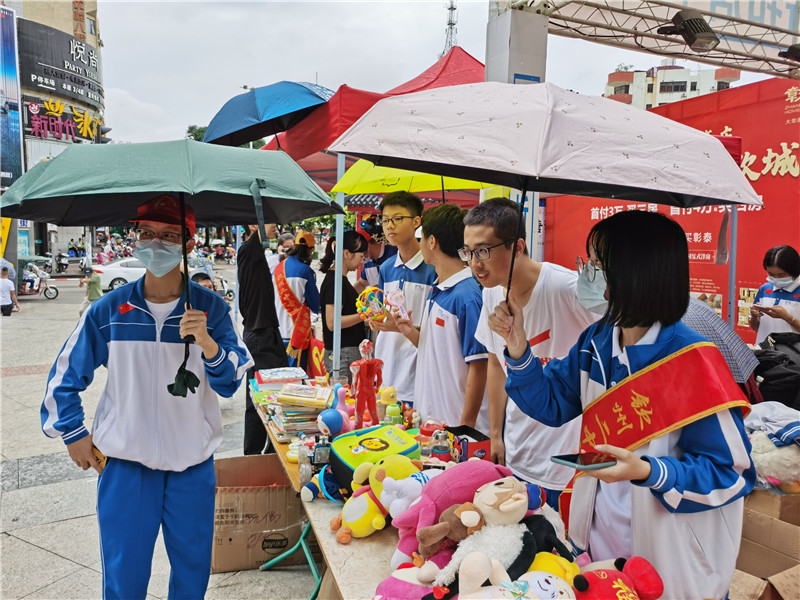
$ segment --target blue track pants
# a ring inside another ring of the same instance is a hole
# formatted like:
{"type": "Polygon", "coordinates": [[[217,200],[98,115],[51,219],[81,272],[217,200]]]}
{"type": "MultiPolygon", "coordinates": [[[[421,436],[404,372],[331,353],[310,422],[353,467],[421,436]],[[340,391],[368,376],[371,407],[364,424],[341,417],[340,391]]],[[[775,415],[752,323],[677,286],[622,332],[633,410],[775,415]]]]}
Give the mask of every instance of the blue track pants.
{"type": "Polygon", "coordinates": [[[215,475],[212,456],[205,461],[182,472],[152,470],[136,462],[110,458],[98,482],[97,509],[100,533],[103,580],[103,599],[108,600],[137,600],[146,598],[155,542],[161,526],[171,568],[168,599],[202,599],[206,591],[210,572],[214,519],[215,475]]]}

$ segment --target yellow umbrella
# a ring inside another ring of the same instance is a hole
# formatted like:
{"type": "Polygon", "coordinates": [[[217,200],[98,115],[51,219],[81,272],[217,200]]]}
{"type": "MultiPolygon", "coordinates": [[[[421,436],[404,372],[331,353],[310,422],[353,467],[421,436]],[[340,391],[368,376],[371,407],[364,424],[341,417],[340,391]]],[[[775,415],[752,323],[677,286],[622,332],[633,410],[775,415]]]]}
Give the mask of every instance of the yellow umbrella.
{"type": "Polygon", "coordinates": [[[468,180],[429,174],[386,167],[380,167],[365,159],[361,159],[356,162],[332,188],[331,192],[342,192],[350,195],[359,194],[383,194],[398,191],[406,191],[414,193],[435,191],[481,189],[496,187],[496,185],[468,180]]]}

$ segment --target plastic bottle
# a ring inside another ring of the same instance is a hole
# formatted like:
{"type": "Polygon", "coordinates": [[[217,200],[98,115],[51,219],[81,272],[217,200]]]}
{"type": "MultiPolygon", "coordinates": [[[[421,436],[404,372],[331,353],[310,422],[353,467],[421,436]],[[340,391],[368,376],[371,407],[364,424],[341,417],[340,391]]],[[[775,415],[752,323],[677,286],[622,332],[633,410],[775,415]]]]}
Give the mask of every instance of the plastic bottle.
{"type": "Polygon", "coordinates": [[[301,446],[299,450],[299,455],[298,459],[299,467],[299,480],[301,488],[311,481],[313,477],[313,470],[308,450],[305,446],[301,446]]]}
{"type": "Polygon", "coordinates": [[[451,451],[448,433],[443,430],[437,430],[432,434],[431,449],[431,454],[433,458],[436,458],[444,462],[450,461],[451,457],[451,451]]]}
{"type": "Polygon", "coordinates": [[[428,419],[420,425],[419,442],[421,458],[425,459],[431,457],[431,444],[433,433],[438,430],[442,430],[444,426],[441,422],[435,419],[428,419]]]}

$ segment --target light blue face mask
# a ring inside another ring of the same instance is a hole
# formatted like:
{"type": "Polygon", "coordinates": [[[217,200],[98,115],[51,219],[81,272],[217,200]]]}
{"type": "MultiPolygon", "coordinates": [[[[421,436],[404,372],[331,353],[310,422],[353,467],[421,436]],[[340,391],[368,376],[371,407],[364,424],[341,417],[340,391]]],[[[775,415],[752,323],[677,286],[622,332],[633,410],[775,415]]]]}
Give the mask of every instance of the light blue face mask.
{"type": "Polygon", "coordinates": [[[766,279],[774,288],[779,289],[783,289],[787,288],[793,284],[795,280],[791,277],[779,278],[768,276],[766,279]]]}
{"type": "Polygon", "coordinates": [[[577,285],[577,295],[579,303],[585,308],[593,313],[601,315],[605,314],[608,306],[608,302],[604,296],[607,285],[605,274],[602,269],[594,269],[594,277],[593,281],[589,281],[589,275],[593,268],[587,265],[579,275],[577,285]]]}
{"type": "Polygon", "coordinates": [[[134,257],[141,261],[147,270],[155,276],[159,278],[170,272],[180,264],[182,256],[181,251],[181,245],[163,241],[157,238],[149,241],[138,241],[133,251],[134,257]]]}

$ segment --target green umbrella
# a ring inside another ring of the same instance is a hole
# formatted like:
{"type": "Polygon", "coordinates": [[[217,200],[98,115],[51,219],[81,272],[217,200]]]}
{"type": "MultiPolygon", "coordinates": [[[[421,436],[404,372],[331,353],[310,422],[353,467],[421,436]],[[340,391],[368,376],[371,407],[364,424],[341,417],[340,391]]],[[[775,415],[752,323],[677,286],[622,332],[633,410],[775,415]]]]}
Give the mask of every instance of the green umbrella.
{"type": "MultiPolygon", "coordinates": [[[[174,194],[180,198],[183,220],[185,202],[193,208],[197,222],[212,225],[252,223],[257,220],[262,231],[264,222],[284,223],[327,214],[343,213],[343,209],[331,200],[288,155],[280,151],[262,151],[207,144],[185,139],[168,142],[98,145],[74,144],[53,159],[36,165],[15,182],[3,195],[0,204],[3,216],[64,225],[108,225],[123,224],[136,217],[138,206],[158,194],[174,194]]],[[[187,388],[194,390],[200,380],[185,368],[189,353],[188,339],[185,358],[169,391],[175,395],[185,396],[187,388]]],[[[184,251],[184,271],[188,273],[187,259],[184,251]]],[[[187,305],[191,304],[187,285],[187,305]]]]}
{"type": "Polygon", "coordinates": [[[207,144],[186,139],[177,141],[130,144],[73,144],[52,160],[37,164],[20,178],[3,194],[1,204],[3,216],[64,225],[123,225],[135,216],[138,205],[160,193],[183,194],[187,203],[194,209],[197,222],[209,225],[230,225],[256,222],[257,215],[254,206],[254,187],[264,200],[264,216],[266,222],[285,223],[323,215],[343,212],[302,170],[289,156],[280,151],[261,151],[207,144]]]}

